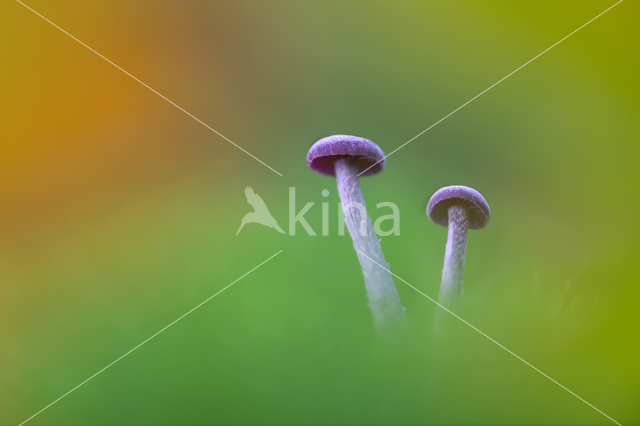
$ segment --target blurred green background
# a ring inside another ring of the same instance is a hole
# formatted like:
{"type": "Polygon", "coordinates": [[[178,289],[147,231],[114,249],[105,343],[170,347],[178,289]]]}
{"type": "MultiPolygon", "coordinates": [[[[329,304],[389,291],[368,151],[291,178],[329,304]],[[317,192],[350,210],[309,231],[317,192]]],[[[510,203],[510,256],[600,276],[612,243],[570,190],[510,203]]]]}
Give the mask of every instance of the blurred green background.
{"type": "MultiPolygon", "coordinates": [[[[431,342],[436,305],[396,279],[416,346],[395,366],[379,354],[358,262],[349,237],[336,235],[338,197],[334,179],[311,172],[304,161],[307,150],[318,138],[339,133],[368,137],[389,153],[610,6],[614,1],[418,1],[414,2],[294,1],[156,1],[50,2],[31,0],[26,4],[282,173],[282,178],[180,111],[18,3],[9,1],[0,4],[0,91],[0,425],[20,423],[278,251],[282,253],[30,421],[34,425],[375,424],[522,425],[606,425],[612,422],[467,326],[459,329],[457,348],[441,355],[448,361],[433,375],[431,342]],[[283,229],[288,230],[288,187],[296,187],[297,210],[314,201],[306,220],[320,235],[322,202],[330,202],[331,236],[308,236],[298,224],[296,237],[250,223],[236,236],[242,217],[251,210],[243,193],[252,185],[283,229]]],[[[387,159],[386,172],[361,181],[372,219],[389,212],[374,205],[389,200],[400,207],[400,236],[382,237],[382,247],[393,272],[431,297],[437,298],[447,230],[428,221],[424,211],[429,198],[441,185],[464,184],[478,189],[492,206],[491,224],[469,236],[462,317],[625,426],[640,423],[640,320],[639,127],[640,3],[629,0],[617,6],[387,159]]]]}

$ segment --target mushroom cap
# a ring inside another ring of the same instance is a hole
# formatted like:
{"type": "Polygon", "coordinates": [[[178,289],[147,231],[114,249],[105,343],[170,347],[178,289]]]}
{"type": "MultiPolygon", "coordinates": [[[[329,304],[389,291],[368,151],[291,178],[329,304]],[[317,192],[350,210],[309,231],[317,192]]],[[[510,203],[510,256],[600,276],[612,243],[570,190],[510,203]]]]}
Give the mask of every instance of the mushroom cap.
{"type": "Polygon", "coordinates": [[[357,160],[358,169],[358,173],[361,173],[369,167],[372,167],[362,174],[364,176],[376,174],[384,169],[386,164],[385,156],[382,150],[374,143],[366,139],[354,136],[346,135],[333,135],[319,140],[311,147],[307,155],[307,165],[312,169],[323,174],[335,176],[334,164],[336,160],[346,157],[351,157],[357,160]]]}
{"type": "Polygon", "coordinates": [[[448,211],[450,206],[457,205],[461,205],[466,208],[469,216],[468,227],[474,230],[481,229],[486,226],[489,221],[491,213],[490,208],[484,197],[477,190],[464,186],[456,185],[441,188],[430,199],[427,206],[427,215],[429,219],[436,223],[446,227],[448,226],[448,211]]]}

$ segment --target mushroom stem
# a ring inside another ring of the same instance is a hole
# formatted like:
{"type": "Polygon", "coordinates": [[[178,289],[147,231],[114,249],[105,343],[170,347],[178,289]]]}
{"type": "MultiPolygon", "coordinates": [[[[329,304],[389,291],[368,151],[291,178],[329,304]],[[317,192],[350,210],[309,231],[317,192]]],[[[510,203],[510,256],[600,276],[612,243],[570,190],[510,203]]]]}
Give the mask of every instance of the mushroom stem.
{"type": "Polygon", "coordinates": [[[440,303],[445,304],[459,299],[462,295],[464,291],[463,285],[465,258],[467,240],[468,222],[468,218],[467,209],[458,205],[454,205],[448,209],[449,224],[448,225],[448,237],[446,248],[444,266],[440,292],[440,303]]]}
{"type": "MultiPolygon", "coordinates": [[[[446,247],[445,257],[439,296],[439,303],[448,308],[456,308],[464,292],[463,282],[467,239],[468,223],[469,218],[467,209],[461,205],[454,205],[448,208],[448,237],[446,247]]],[[[443,320],[442,316],[446,315],[443,310],[439,308],[436,320],[436,330],[440,331],[443,320]]]]}
{"type": "Polygon", "coordinates": [[[379,242],[367,213],[358,177],[358,165],[347,157],[336,160],[334,164],[339,194],[344,211],[345,221],[357,252],[364,278],[367,295],[372,312],[375,330],[384,340],[393,341],[408,341],[409,335],[404,309],[401,305],[399,297],[379,242]],[[361,256],[360,251],[369,257],[361,256]]]}

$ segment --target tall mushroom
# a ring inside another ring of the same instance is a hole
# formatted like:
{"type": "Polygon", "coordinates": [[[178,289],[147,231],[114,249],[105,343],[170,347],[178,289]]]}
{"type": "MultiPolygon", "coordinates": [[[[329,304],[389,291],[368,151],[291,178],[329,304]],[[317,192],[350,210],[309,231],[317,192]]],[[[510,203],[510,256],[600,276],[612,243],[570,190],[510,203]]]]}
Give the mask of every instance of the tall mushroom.
{"type": "Polygon", "coordinates": [[[320,173],[336,177],[339,194],[344,212],[346,224],[353,241],[363,273],[367,295],[372,312],[375,328],[380,337],[388,341],[406,341],[408,337],[408,327],[398,294],[382,252],[380,244],[367,213],[357,173],[366,170],[363,176],[377,174],[385,168],[385,155],[375,143],[360,137],[344,135],[334,135],[319,140],[310,149],[307,155],[307,166],[320,173]],[[375,166],[367,170],[374,163],[375,166]]]}
{"type": "MultiPolygon", "coordinates": [[[[439,189],[430,199],[427,206],[427,215],[433,222],[449,228],[439,298],[439,303],[447,308],[455,306],[459,301],[464,291],[463,283],[467,236],[467,229],[477,230],[486,226],[490,218],[491,212],[488,204],[482,195],[477,191],[465,186],[455,185],[439,189]]],[[[436,320],[436,330],[438,331],[441,313],[439,308],[436,320]]]]}

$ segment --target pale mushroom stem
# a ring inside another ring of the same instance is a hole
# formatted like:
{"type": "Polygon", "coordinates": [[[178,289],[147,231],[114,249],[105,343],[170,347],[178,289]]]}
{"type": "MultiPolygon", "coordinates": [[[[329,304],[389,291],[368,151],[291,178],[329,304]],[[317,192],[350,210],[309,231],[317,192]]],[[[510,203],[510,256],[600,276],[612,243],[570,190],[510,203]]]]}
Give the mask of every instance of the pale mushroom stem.
{"type": "Polygon", "coordinates": [[[338,159],[334,164],[339,194],[344,211],[345,221],[357,252],[364,278],[367,295],[372,312],[375,330],[384,340],[391,341],[407,342],[409,337],[408,327],[404,311],[391,275],[388,271],[389,267],[384,258],[379,241],[375,233],[366,209],[358,177],[358,165],[347,158],[338,159]]]}
{"type": "MultiPolygon", "coordinates": [[[[448,210],[448,237],[446,247],[445,257],[439,296],[439,303],[449,309],[456,309],[464,292],[464,288],[463,284],[468,225],[469,216],[466,208],[460,205],[453,205],[448,210]]],[[[451,321],[444,321],[443,316],[451,316],[439,307],[436,319],[436,333],[442,332],[443,323],[448,323],[451,321]]]]}

